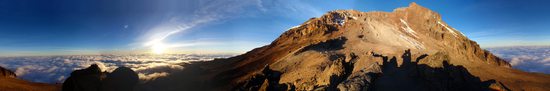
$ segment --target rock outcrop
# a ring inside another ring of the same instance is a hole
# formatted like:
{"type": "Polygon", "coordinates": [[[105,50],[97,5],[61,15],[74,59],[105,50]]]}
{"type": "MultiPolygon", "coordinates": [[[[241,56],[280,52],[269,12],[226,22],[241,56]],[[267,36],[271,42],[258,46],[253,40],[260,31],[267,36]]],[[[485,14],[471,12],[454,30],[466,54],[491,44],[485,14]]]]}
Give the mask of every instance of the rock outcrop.
{"type": "Polygon", "coordinates": [[[105,77],[105,73],[101,72],[101,69],[95,64],[94,64],[89,67],[85,69],[73,71],[69,77],[64,81],[63,86],[63,91],[100,91],[101,87],[101,80],[105,77]]]}
{"type": "Polygon", "coordinates": [[[126,67],[119,67],[109,74],[103,79],[102,86],[102,91],[133,91],[139,80],[138,74],[131,69],[126,67]]]}
{"type": "Polygon", "coordinates": [[[2,67],[0,67],[0,77],[12,78],[16,78],[16,74],[13,72],[9,70],[2,67]]]}
{"type": "Polygon", "coordinates": [[[187,90],[326,90],[417,90],[421,91],[430,90],[537,90],[541,91],[549,90],[550,79],[549,75],[524,72],[511,68],[509,63],[480,48],[477,43],[469,39],[459,31],[446,24],[437,13],[412,2],[409,7],[399,8],[391,12],[362,12],[354,10],[338,10],[332,11],[318,18],[312,18],[297,27],[291,28],[270,44],[250,51],[244,54],[235,57],[205,62],[196,62],[184,65],[185,69],[181,72],[173,73],[169,76],[146,82],[140,87],[146,90],[177,90],[192,88],[187,90]]]}
{"type": "Polygon", "coordinates": [[[124,67],[120,67],[116,69],[112,72],[111,73],[105,72],[101,72],[101,69],[95,64],[94,64],[89,67],[85,69],[77,70],[72,72],[70,77],[65,80],[62,87],[62,91],[134,91],[134,89],[139,80],[137,73],[130,69],[131,68],[124,67]]]}

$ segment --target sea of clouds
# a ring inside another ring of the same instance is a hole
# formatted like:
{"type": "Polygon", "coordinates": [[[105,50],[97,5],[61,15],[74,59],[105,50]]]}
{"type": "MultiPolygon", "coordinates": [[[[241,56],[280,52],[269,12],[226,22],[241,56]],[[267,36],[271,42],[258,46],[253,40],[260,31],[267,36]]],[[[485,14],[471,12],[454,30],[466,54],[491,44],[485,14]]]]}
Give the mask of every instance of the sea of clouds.
{"type": "Polygon", "coordinates": [[[487,48],[487,50],[491,52],[497,56],[504,59],[509,62],[512,66],[514,68],[519,69],[524,71],[541,73],[550,74],[550,46],[524,46],[520,47],[505,47],[491,48],[487,48]]]}
{"type": "Polygon", "coordinates": [[[197,55],[175,54],[171,54],[167,55],[104,55],[82,56],[46,56],[24,57],[0,57],[0,66],[6,68],[15,72],[18,78],[35,82],[52,83],[61,83],[69,76],[72,71],[86,68],[93,64],[97,64],[104,71],[110,72],[121,66],[128,67],[138,73],[140,79],[145,80],[151,79],[168,75],[172,72],[181,70],[185,68],[181,64],[193,61],[208,61],[217,58],[224,58],[234,56],[232,55],[197,55]]]}

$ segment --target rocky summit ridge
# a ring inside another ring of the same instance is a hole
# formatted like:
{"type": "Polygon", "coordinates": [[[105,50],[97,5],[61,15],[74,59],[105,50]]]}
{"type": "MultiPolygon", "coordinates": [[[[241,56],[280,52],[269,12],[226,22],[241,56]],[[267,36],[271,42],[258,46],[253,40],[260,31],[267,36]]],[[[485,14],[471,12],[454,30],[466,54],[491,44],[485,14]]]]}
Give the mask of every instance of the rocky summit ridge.
{"type": "Polygon", "coordinates": [[[291,28],[270,44],[250,51],[242,55],[224,60],[230,61],[228,66],[223,66],[225,70],[213,77],[220,81],[228,81],[228,88],[242,90],[546,90],[550,88],[543,84],[550,84],[549,75],[528,73],[512,69],[510,64],[487,51],[480,48],[476,42],[469,39],[459,31],[453,28],[444,22],[439,14],[415,3],[411,3],[408,7],[398,8],[391,12],[362,12],[354,10],[337,10],[329,12],[318,18],[312,18],[297,27],[291,28]]]}

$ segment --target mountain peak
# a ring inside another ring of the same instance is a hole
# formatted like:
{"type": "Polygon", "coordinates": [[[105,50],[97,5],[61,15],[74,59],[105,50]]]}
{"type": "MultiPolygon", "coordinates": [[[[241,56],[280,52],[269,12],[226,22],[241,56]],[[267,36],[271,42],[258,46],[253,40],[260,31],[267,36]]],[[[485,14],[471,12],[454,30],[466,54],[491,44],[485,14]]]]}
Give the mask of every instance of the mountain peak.
{"type": "MultiPolygon", "coordinates": [[[[292,28],[285,32],[270,45],[253,50],[241,56],[253,55],[243,59],[236,63],[237,67],[231,72],[244,73],[241,75],[235,75],[237,83],[246,82],[248,78],[263,70],[268,69],[277,74],[281,74],[279,83],[289,83],[284,86],[294,86],[303,90],[312,90],[319,86],[328,86],[324,89],[335,89],[337,85],[331,82],[334,78],[327,74],[336,74],[338,79],[347,79],[346,77],[350,75],[359,75],[365,72],[372,72],[377,73],[381,71],[374,70],[380,68],[379,64],[385,64],[384,61],[377,61],[374,54],[385,56],[385,61],[390,57],[403,57],[403,50],[407,50],[407,56],[418,57],[425,55],[427,61],[415,60],[412,62],[431,67],[443,67],[446,65],[459,65],[465,69],[474,68],[507,69],[511,66],[506,62],[486,51],[480,48],[478,44],[470,40],[459,31],[444,23],[441,19],[439,14],[419,5],[415,3],[411,3],[409,7],[405,7],[396,9],[392,12],[363,12],[355,10],[337,10],[331,11],[318,18],[313,18],[298,26],[292,28]],[[313,83],[309,85],[302,85],[309,82],[313,83]],[[311,69],[319,66],[321,69],[311,69]],[[372,69],[370,70],[360,70],[358,69],[372,69]],[[309,59],[316,59],[315,61],[309,59]]],[[[404,65],[408,63],[402,60],[394,62],[397,65],[404,65]]],[[[481,70],[470,71],[474,73],[482,72],[481,70]]],[[[264,75],[273,73],[261,73],[264,75]]],[[[480,78],[486,79],[484,75],[480,78]]]]}
{"type": "Polygon", "coordinates": [[[440,14],[420,5],[419,5],[414,2],[411,2],[408,7],[405,7],[394,9],[394,11],[392,12],[400,14],[404,17],[414,17],[428,19],[441,20],[441,18],[440,14]]]}
{"type": "Polygon", "coordinates": [[[409,7],[423,7],[419,5],[415,2],[411,2],[409,5],[409,7]]]}

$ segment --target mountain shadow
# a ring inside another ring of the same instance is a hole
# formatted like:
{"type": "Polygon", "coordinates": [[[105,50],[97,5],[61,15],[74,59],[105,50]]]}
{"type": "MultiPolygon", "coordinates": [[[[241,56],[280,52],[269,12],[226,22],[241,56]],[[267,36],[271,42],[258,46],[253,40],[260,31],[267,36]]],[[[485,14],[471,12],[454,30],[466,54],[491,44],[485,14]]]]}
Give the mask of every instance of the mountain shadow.
{"type": "MultiPolygon", "coordinates": [[[[331,56],[330,59],[334,61],[338,62],[343,66],[342,68],[344,69],[343,74],[339,76],[340,75],[331,75],[330,78],[330,83],[327,88],[325,88],[326,90],[331,91],[340,90],[337,88],[339,84],[346,80],[352,73],[354,66],[354,65],[357,61],[358,56],[356,54],[352,53],[350,55],[351,58],[350,61],[347,62],[343,60],[337,60],[335,56],[331,56]]],[[[341,58],[344,57],[345,59],[345,55],[341,55],[337,58],[341,58]]]]}
{"type": "Polygon", "coordinates": [[[403,62],[399,67],[395,56],[390,59],[386,56],[380,54],[372,53],[374,57],[378,57],[382,58],[381,73],[373,73],[375,74],[373,87],[368,89],[374,91],[399,91],[403,90],[414,91],[483,91],[494,90],[489,88],[492,84],[498,84],[501,88],[505,90],[510,90],[502,84],[496,82],[495,80],[481,81],[479,77],[473,76],[467,69],[462,66],[458,65],[449,64],[448,60],[442,60],[442,68],[435,67],[431,67],[425,64],[417,64],[429,55],[424,54],[416,58],[416,61],[413,62],[410,50],[406,50],[401,57],[403,62]]]}
{"type": "Polygon", "coordinates": [[[344,47],[343,46],[348,39],[344,37],[340,37],[338,38],[332,39],[322,42],[315,44],[309,45],[305,47],[294,54],[299,54],[306,51],[311,50],[318,52],[322,52],[338,50],[344,49],[344,47]]]}
{"type": "Polygon", "coordinates": [[[288,84],[279,84],[279,81],[282,74],[281,72],[270,69],[268,65],[266,65],[262,71],[262,73],[260,74],[255,75],[244,83],[239,84],[236,88],[233,88],[233,90],[240,91],[294,91],[295,89],[296,88],[292,85],[288,84]]]}

